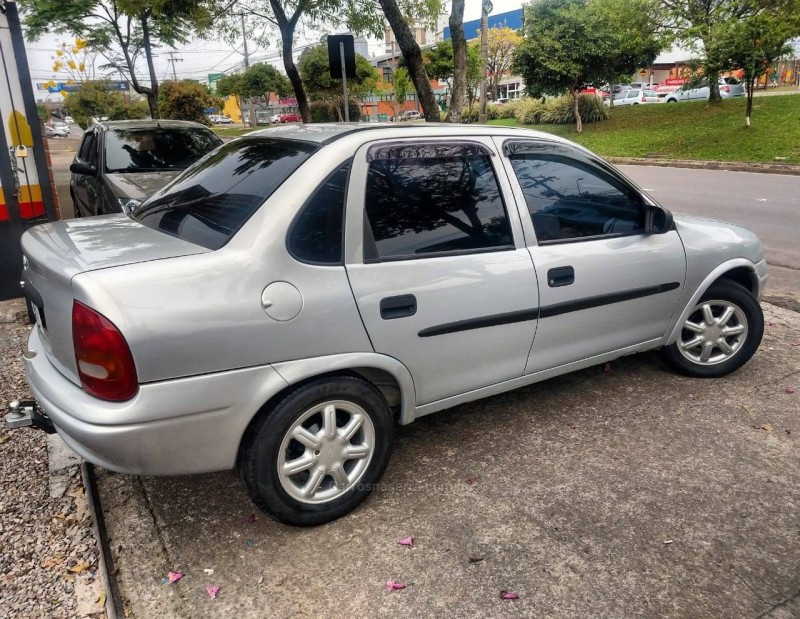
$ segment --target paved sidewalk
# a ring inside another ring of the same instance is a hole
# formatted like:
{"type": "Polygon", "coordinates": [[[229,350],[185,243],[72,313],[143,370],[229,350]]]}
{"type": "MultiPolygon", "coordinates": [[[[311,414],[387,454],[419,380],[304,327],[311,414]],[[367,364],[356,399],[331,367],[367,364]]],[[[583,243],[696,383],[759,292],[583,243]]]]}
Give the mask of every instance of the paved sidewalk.
{"type": "Polygon", "coordinates": [[[656,353],[629,357],[613,363],[611,372],[594,368],[427,417],[399,430],[395,453],[381,489],[352,515],[324,527],[303,530],[282,526],[255,512],[233,472],[178,478],[135,478],[105,473],[100,478],[100,489],[123,596],[132,617],[490,617],[513,616],[560,617],[792,617],[800,580],[800,314],[767,305],[768,326],[760,352],[743,370],[722,380],[692,380],[666,371],[656,353]],[[169,569],[186,573],[175,585],[161,584],[169,569]],[[386,593],[388,579],[405,582],[407,589],[386,593]],[[399,547],[395,540],[415,535],[414,548],[399,547]],[[206,595],[205,585],[221,586],[217,600],[206,595]],[[519,600],[500,600],[500,590],[515,591],[519,600]]]}

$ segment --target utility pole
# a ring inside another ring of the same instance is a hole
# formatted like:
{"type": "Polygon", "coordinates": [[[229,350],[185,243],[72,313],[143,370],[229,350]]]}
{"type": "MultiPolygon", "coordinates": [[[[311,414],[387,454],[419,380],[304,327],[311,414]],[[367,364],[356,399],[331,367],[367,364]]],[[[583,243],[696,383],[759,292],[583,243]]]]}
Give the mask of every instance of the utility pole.
{"type": "Polygon", "coordinates": [[[175,63],[184,61],[180,58],[175,58],[175,52],[173,51],[166,52],[169,56],[168,64],[169,62],[172,66],[173,81],[177,81],[176,70],[175,63]]]}
{"type": "Polygon", "coordinates": [[[480,43],[481,63],[480,97],[479,102],[479,123],[485,124],[487,120],[486,108],[487,104],[487,89],[486,76],[488,53],[488,14],[493,10],[493,6],[490,0],[482,0],[481,23],[481,39],[480,43]]]}
{"type": "MultiPolygon", "coordinates": [[[[240,13],[241,24],[241,28],[243,40],[243,50],[245,71],[250,68],[250,61],[247,43],[247,36],[245,22],[245,17],[244,13],[240,13]]],[[[257,124],[254,102],[252,97],[247,99],[249,114],[249,123],[251,128],[255,128],[257,124]]]]}

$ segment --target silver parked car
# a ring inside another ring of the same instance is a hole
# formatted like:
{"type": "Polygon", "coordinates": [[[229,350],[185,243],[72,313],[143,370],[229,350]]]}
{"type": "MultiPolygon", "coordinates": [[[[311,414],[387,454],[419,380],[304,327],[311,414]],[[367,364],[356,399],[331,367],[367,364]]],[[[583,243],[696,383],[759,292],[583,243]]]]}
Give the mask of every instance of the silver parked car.
{"type": "Polygon", "coordinates": [[[28,381],[37,401],[18,403],[7,417],[10,425],[32,425],[57,431],[80,456],[111,470],[144,475],[177,475],[237,468],[254,502],[278,521],[313,526],[340,517],[355,508],[379,481],[390,459],[394,424],[640,351],[661,348],[672,367],[693,377],[721,377],[741,367],[754,354],[762,338],[763,318],[758,301],[767,277],[760,239],[744,228],[704,219],[671,215],[616,170],[584,148],[550,134],[489,126],[341,124],[284,127],[255,132],[215,149],[132,213],[40,225],[23,235],[25,291],[37,316],[25,356],[28,381]]]}
{"type": "Polygon", "coordinates": [[[129,212],[201,157],[222,144],[222,139],[200,123],[171,120],[130,120],[97,123],[87,130],[70,169],[70,191],[76,217],[129,212]]]}
{"type": "MultiPolygon", "coordinates": [[[[614,106],[627,105],[633,105],[659,103],[661,100],[657,93],[647,90],[635,89],[622,91],[614,95],[614,106]]],[[[610,101],[607,99],[603,101],[603,105],[610,106],[610,101]]]]}
{"type": "MultiPolygon", "coordinates": [[[[665,102],[670,103],[693,100],[709,100],[710,96],[710,90],[707,80],[698,84],[685,86],[676,92],[670,93],[664,98],[665,102]]],[[[720,95],[722,99],[741,97],[745,96],[745,89],[741,82],[734,77],[719,78],[719,84],[720,95]]]]}

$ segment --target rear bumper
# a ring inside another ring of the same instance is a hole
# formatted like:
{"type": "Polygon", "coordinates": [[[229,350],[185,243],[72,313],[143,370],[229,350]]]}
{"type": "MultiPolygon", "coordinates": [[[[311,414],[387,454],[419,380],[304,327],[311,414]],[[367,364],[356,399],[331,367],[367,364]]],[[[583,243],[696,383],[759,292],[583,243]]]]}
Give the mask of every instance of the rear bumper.
{"type": "Polygon", "coordinates": [[[117,472],[141,475],[174,475],[209,472],[233,468],[241,439],[252,418],[269,398],[288,385],[270,365],[142,385],[134,398],[124,403],[107,402],[92,397],[62,375],[47,358],[35,326],[28,341],[28,351],[25,356],[27,377],[32,393],[58,433],[73,450],[89,462],[117,472]]]}

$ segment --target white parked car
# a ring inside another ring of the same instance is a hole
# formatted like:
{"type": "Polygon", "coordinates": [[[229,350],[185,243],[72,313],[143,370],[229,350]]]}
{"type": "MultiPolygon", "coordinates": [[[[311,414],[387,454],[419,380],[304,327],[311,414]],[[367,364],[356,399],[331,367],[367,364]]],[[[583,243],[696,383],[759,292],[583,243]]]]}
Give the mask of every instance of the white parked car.
{"type": "MultiPolygon", "coordinates": [[[[709,100],[710,96],[710,89],[707,83],[701,82],[688,88],[685,86],[681,89],[665,97],[665,102],[670,103],[694,100],[709,100]]],[[[719,78],[719,85],[720,95],[722,99],[741,97],[745,96],[745,90],[743,85],[736,77],[719,78]]]]}
{"type": "Polygon", "coordinates": [[[410,110],[402,113],[399,120],[408,121],[413,120],[417,120],[421,119],[420,113],[416,110],[410,110]]]}
{"type": "Polygon", "coordinates": [[[281,114],[278,113],[271,116],[270,117],[270,122],[274,124],[279,124],[281,121],[281,114]]]}
{"type": "Polygon", "coordinates": [[[218,124],[232,124],[233,122],[231,118],[225,115],[218,115],[216,118],[215,123],[218,124]]]}
{"type": "Polygon", "coordinates": [[[74,120],[71,116],[67,115],[68,116],[64,116],[63,121],[68,124],[74,124],[74,120]]]}
{"type": "MultiPolygon", "coordinates": [[[[632,89],[630,90],[622,91],[614,95],[614,106],[659,103],[661,100],[657,93],[647,90],[632,89]]],[[[610,103],[609,99],[605,99],[603,104],[610,107],[610,103]]]]}

